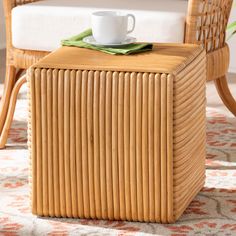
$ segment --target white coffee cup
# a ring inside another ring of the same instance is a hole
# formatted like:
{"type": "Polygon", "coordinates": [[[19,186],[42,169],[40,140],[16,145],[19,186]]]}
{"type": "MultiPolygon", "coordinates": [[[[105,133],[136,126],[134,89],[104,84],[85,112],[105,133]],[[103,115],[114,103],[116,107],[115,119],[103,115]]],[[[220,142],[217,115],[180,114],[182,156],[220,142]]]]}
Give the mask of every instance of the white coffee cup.
{"type": "Polygon", "coordinates": [[[111,11],[100,11],[92,14],[92,30],[93,36],[98,43],[105,44],[118,44],[124,41],[129,33],[133,32],[133,31],[135,27],[135,16],[131,14],[127,14],[119,12],[111,11]],[[128,28],[128,19],[131,18],[133,22],[132,27],[129,31],[128,28]]]}

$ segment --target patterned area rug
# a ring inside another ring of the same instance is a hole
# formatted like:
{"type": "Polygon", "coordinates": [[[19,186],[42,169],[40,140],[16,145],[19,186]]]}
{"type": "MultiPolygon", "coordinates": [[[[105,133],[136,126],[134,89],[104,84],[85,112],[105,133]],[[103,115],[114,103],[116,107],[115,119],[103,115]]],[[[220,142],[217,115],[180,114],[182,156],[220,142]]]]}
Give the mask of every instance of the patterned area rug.
{"type": "Polygon", "coordinates": [[[0,151],[0,235],[12,236],[19,235],[25,236],[30,235],[121,235],[125,236],[140,235],[170,235],[174,236],[197,235],[236,235],[236,131],[235,120],[226,116],[218,110],[211,108],[207,109],[208,124],[207,137],[207,158],[206,162],[207,176],[205,187],[192,202],[184,214],[176,224],[169,225],[138,223],[84,220],[45,218],[38,218],[30,213],[29,199],[28,172],[27,139],[26,126],[27,106],[26,100],[22,99],[18,103],[13,126],[11,130],[8,148],[0,151]]]}

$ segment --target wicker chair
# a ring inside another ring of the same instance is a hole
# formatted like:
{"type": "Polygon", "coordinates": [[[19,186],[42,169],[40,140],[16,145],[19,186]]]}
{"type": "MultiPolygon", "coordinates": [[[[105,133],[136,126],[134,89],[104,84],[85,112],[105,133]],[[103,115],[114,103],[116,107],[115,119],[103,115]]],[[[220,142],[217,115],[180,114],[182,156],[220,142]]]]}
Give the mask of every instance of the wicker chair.
{"type": "MultiPolygon", "coordinates": [[[[230,92],[227,82],[226,76],[229,64],[229,49],[225,41],[226,35],[226,29],[232,5],[232,0],[189,0],[186,22],[186,27],[185,42],[190,43],[203,45],[207,52],[207,80],[214,80],[219,94],[222,100],[229,110],[236,116],[236,102],[230,92]]],[[[21,50],[17,49],[12,46],[11,27],[11,11],[15,6],[37,1],[35,0],[4,0],[5,15],[6,19],[7,39],[7,65],[4,92],[0,106],[0,131],[1,135],[0,140],[0,148],[4,147],[6,143],[8,134],[12,120],[18,92],[21,86],[26,80],[25,76],[21,77],[22,72],[43,57],[49,53],[47,52],[21,50]]]]}

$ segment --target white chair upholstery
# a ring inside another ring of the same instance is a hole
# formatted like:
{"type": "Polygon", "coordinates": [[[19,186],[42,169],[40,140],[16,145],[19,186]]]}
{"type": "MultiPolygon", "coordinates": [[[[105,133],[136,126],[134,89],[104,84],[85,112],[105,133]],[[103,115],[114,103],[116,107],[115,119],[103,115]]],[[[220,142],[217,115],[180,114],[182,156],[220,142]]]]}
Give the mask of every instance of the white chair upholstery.
{"type": "Polygon", "coordinates": [[[183,42],[184,38],[185,17],[187,12],[187,6],[188,2],[184,0],[118,0],[120,1],[113,0],[46,0],[28,4],[14,8],[12,12],[12,35],[13,45],[15,48],[32,50],[47,51],[51,51],[60,46],[61,40],[77,34],[90,27],[90,16],[92,12],[100,10],[107,10],[114,9],[132,13],[136,16],[137,23],[136,28],[132,35],[138,38],[139,41],[162,42],[183,42]]]}

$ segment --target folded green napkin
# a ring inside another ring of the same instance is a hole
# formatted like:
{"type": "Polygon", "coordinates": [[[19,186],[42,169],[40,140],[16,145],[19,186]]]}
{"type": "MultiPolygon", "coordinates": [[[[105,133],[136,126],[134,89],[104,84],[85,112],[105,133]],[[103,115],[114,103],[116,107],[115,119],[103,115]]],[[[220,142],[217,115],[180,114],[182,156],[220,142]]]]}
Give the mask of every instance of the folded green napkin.
{"type": "Polygon", "coordinates": [[[121,54],[125,55],[130,54],[143,52],[152,50],[153,45],[149,43],[135,43],[123,46],[115,47],[114,47],[94,46],[87,43],[83,42],[83,38],[87,37],[92,35],[92,31],[93,30],[89,29],[83,32],[78,35],[72,37],[66,40],[62,40],[61,45],[64,46],[73,46],[78,47],[91,49],[101,51],[106,53],[115,55],[116,54],[121,54]]]}

